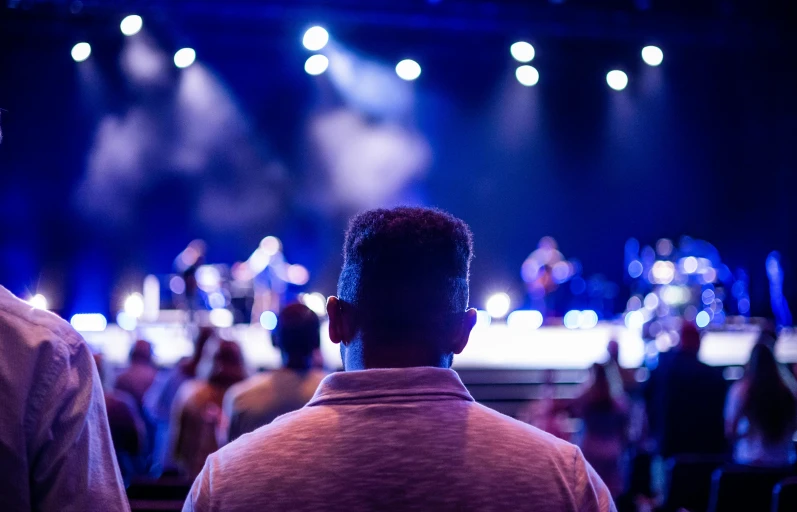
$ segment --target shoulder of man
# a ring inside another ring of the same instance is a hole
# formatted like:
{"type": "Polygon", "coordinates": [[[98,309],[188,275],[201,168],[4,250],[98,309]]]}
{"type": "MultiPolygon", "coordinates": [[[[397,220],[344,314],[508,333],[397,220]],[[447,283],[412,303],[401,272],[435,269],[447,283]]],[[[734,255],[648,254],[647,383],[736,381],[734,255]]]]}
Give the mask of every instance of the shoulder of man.
{"type": "Polygon", "coordinates": [[[71,352],[83,346],[84,341],[68,322],[50,312],[34,308],[24,301],[17,297],[0,285],[0,324],[3,330],[12,336],[3,336],[2,340],[7,343],[10,341],[34,350],[43,345],[62,345],[68,347],[71,352]]]}

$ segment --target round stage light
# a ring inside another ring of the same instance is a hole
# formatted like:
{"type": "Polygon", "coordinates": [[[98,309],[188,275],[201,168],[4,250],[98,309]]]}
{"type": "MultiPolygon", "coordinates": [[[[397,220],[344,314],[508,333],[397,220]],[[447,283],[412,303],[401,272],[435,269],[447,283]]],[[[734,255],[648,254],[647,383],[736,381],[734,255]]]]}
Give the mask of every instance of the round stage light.
{"type": "Polygon", "coordinates": [[[643,61],[650,66],[657,66],[661,64],[663,60],[663,53],[661,49],[655,46],[647,46],[642,49],[641,54],[643,61]]]}
{"type": "Polygon", "coordinates": [[[71,56],[75,62],[82,62],[89,58],[91,54],[91,47],[89,43],[85,42],[81,42],[74,45],[71,51],[71,56]]]}
{"type": "Polygon", "coordinates": [[[415,80],[420,76],[421,72],[421,68],[418,63],[411,59],[406,59],[399,62],[396,66],[396,72],[398,76],[404,80],[409,81],[415,80]]]}
{"type": "Polygon", "coordinates": [[[507,315],[509,311],[511,303],[510,297],[506,293],[500,292],[502,293],[497,293],[489,297],[486,304],[486,310],[490,317],[495,318],[501,318],[507,315]]]}
{"type": "Polygon", "coordinates": [[[131,317],[137,319],[141,317],[144,312],[144,303],[143,296],[139,293],[133,293],[127,297],[124,303],[123,308],[124,312],[131,317]]]}
{"type": "Polygon", "coordinates": [[[131,36],[137,34],[141,30],[143,25],[143,21],[141,17],[137,15],[128,15],[121,21],[120,26],[121,32],[126,36],[131,36]]]}
{"type": "Polygon", "coordinates": [[[606,80],[608,85],[614,90],[619,91],[625,89],[628,83],[628,79],[627,75],[623,71],[617,70],[613,70],[607,73],[606,80]]]}
{"type": "Polygon", "coordinates": [[[329,40],[329,34],[323,27],[315,26],[307,30],[304,35],[302,41],[303,45],[307,50],[314,51],[318,51],[325,47],[329,40]]]}
{"type": "Polygon", "coordinates": [[[33,296],[27,301],[29,305],[36,309],[47,310],[48,308],[48,299],[43,295],[38,293],[33,296]]]}
{"type": "Polygon", "coordinates": [[[327,70],[329,63],[328,58],[323,55],[317,54],[310,57],[306,60],[304,68],[307,73],[314,76],[319,75],[323,73],[327,70]]]}
{"type": "Polygon", "coordinates": [[[537,84],[539,80],[539,72],[533,66],[527,65],[523,65],[518,67],[515,74],[518,81],[523,85],[528,87],[533,86],[537,84]]]}
{"type": "Polygon", "coordinates": [[[190,48],[183,48],[174,53],[174,63],[176,67],[181,68],[186,68],[192,65],[195,61],[196,57],[196,53],[194,49],[190,48]]]}
{"type": "Polygon", "coordinates": [[[519,62],[525,63],[529,62],[533,60],[535,56],[535,50],[533,46],[529,43],[524,41],[520,41],[511,45],[510,52],[513,58],[519,62]]]}

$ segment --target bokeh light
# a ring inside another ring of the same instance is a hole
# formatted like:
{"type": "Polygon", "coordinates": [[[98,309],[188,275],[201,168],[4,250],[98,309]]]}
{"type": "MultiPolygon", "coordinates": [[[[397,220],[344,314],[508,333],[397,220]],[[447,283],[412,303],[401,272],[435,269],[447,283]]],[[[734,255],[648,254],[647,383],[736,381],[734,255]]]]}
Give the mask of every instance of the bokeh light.
{"type": "Polygon", "coordinates": [[[663,53],[661,49],[655,46],[647,46],[642,49],[641,54],[643,61],[650,66],[657,66],[661,64],[663,60],[663,53]]]}
{"type": "Polygon", "coordinates": [[[500,293],[496,293],[489,297],[486,303],[486,310],[490,317],[495,318],[501,318],[507,315],[510,309],[511,301],[508,294],[502,292],[500,293]]]}
{"type": "Polygon", "coordinates": [[[124,312],[129,316],[136,319],[140,318],[143,314],[144,310],[144,303],[143,296],[139,293],[130,294],[125,300],[123,307],[124,312]]]}
{"type": "Polygon", "coordinates": [[[173,60],[176,67],[181,68],[186,68],[192,65],[195,61],[196,57],[196,53],[194,49],[190,48],[182,48],[175,53],[173,60]]]}
{"type": "Polygon", "coordinates": [[[329,34],[325,28],[318,26],[313,26],[306,31],[303,37],[302,43],[307,50],[314,51],[320,50],[326,46],[329,40],[329,34]]]}
{"type": "Polygon", "coordinates": [[[315,76],[323,74],[328,68],[329,64],[329,59],[325,56],[320,54],[316,54],[311,56],[306,60],[304,68],[306,73],[310,75],[315,76]]]}
{"type": "Polygon", "coordinates": [[[124,18],[121,22],[120,27],[121,32],[126,36],[131,36],[137,34],[141,30],[143,25],[143,21],[141,17],[137,15],[129,15],[124,18]]]}
{"type": "Polygon", "coordinates": [[[533,60],[535,56],[535,50],[533,46],[529,43],[524,41],[518,41],[511,45],[510,52],[513,58],[519,62],[525,63],[529,62],[533,60]]]}
{"type": "Polygon", "coordinates": [[[259,321],[262,327],[270,331],[275,329],[278,322],[278,318],[276,314],[272,311],[266,311],[261,314],[259,321]]]}
{"type": "Polygon", "coordinates": [[[71,54],[72,57],[75,62],[82,62],[89,58],[91,54],[91,47],[89,43],[85,42],[81,42],[76,44],[72,47],[71,54]]]}
{"type": "Polygon", "coordinates": [[[46,310],[48,309],[48,302],[47,298],[43,295],[38,293],[28,299],[27,303],[35,309],[46,310]]]}
{"type": "Polygon", "coordinates": [[[613,70],[606,74],[606,80],[609,87],[616,91],[620,91],[626,88],[628,83],[628,79],[627,75],[623,71],[617,70],[613,70]]]}
{"type": "Polygon", "coordinates": [[[407,81],[411,81],[416,79],[420,76],[421,72],[421,68],[419,64],[415,61],[411,59],[406,59],[399,62],[396,66],[396,72],[398,76],[402,79],[407,81]]]}
{"type": "Polygon", "coordinates": [[[528,65],[523,65],[518,67],[515,74],[518,81],[523,85],[528,87],[533,86],[537,84],[539,80],[539,73],[535,67],[528,65]]]}

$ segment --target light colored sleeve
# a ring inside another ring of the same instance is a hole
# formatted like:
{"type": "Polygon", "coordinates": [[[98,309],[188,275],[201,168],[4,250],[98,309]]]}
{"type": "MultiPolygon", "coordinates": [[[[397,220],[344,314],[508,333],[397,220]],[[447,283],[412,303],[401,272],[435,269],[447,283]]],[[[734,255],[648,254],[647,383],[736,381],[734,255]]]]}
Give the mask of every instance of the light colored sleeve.
{"type": "Polygon", "coordinates": [[[182,512],[209,512],[213,510],[211,502],[212,498],[212,478],[214,455],[210,455],[207,459],[203,468],[195,480],[184,504],[182,512]]]}
{"type": "Polygon", "coordinates": [[[572,488],[576,503],[576,509],[580,512],[618,512],[611,495],[606,485],[586,460],[578,447],[575,447],[574,454],[574,458],[573,483],[572,488]]]}
{"type": "Polygon", "coordinates": [[[40,374],[31,392],[29,405],[31,431],[29,441],[30,479],[33,510],[46,511],[84,511],[91,510],[128,511],[129,507],[123,486],[112,443],[102,387],[90,350],[84,341],[75,333],[74,338],[62,343],[49,345],[51,353],[40,353],[40,374]]]}

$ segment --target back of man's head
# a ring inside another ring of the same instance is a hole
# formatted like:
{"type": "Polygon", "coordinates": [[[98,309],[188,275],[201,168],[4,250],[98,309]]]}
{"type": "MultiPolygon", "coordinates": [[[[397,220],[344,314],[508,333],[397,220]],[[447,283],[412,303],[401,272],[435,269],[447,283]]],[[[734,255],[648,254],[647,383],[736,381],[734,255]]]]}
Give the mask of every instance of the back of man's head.
{"type": "Polygon", "coordinates": [[[274,332],[274,343],[282,352],[285,365],[307,365],[314,350],[320,348],[320,324],[318,315],[302,303],[294,303],[286,306],[279,314],[276,328],[274,332]]]}
{"type": "Polygon", "coordinates": [[[700,349],[702,336],[700,331],[694,323],[690,322],[684,322],[681,327],[680,340],[680,351],[696,356],[700,349]]]}
{"type": "Polygon", "coordinates": [[[472,257],[472,233],[464,222],[440,210],[414,207],[400,207],[392,209],[376,209],[359,214],[350,221],[344,244],[344,262],[338,284],[338,298],[354,307],[363,339],[369,344],[427,343],[446,336],[461,318],[468,305],[470,264],[472,257]]]}
{"type": "Polygon", "coordinates": [[[152,345],[146,340],[139,339],[132,345],[129,357],[131,363],[140,364],[152,364],[153,350],[152,345]]]}

